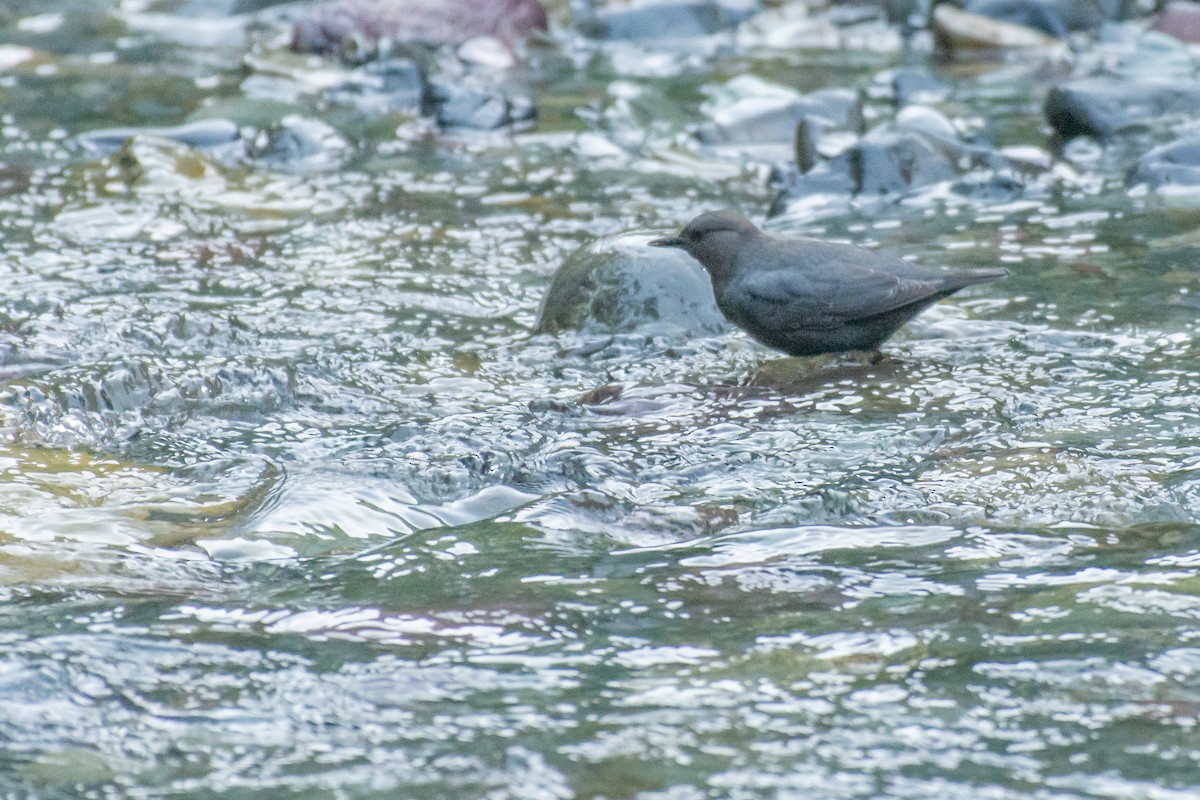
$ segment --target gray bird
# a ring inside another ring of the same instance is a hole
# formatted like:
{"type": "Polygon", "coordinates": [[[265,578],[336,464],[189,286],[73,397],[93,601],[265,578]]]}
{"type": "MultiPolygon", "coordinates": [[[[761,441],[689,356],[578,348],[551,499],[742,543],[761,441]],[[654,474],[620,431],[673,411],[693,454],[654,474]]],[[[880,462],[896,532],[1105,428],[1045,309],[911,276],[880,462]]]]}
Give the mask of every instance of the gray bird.
{"type": "Polygon", "coordinates": [[[718,306],[727,318],[761,343],[799,357],[833,352],[877,350],[900,326],[937,301],[971,285],[1007,276],[1003,268],[950,272],[924,269],[887,255],[849,245],[806,239],[778,239],[765,234],[746,218],[729,211],[705,212],[688,223],[677,236],[650,241],[651,246],[680,248],[696,259],[709,272],[718,306]]]}

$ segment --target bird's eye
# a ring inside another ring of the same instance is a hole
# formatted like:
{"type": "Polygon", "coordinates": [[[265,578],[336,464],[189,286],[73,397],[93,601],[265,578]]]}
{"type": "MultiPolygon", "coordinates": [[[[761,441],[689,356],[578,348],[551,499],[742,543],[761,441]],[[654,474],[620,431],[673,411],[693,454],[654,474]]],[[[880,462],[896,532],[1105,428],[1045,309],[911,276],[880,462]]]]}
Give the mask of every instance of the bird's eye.
{"type": "Polygon", "coordinates": [[[690,240],[697,241],[701,239],[702,235],[701,231],[697,230],[693,230],[688,233],[688,237],[690,240]]]}

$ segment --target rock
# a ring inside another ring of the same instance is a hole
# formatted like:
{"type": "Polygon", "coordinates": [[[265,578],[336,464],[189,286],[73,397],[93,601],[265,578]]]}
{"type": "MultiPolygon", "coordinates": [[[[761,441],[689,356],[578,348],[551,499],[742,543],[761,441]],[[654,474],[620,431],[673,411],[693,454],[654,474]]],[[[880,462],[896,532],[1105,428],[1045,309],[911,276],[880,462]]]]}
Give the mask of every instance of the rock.
{"type": "Polygon", "coordinates": [[[933,109],[923,109],[931,118],[927,119],[913,107],[909,107],[907,117],[879,125],[838,155],[817,165],[805,175],[794,189],[801,193],[805,192],[804,184],[813,183],[825,192],[839,186],[851,194],[905,194],[915,188],[955,177],[957,153],[960,143],[956,142],[953,126],[933,109]],[[944,121],[944,128],[937,125],[938,118],[944,121]],[[930,130],[937,130],[938,135],[931,135],[930,130]]]}
{"type": "Polygon", "coordinates": [[[511,125],[531,122],[536,119],[536,107],[531,99],[524,97],[510,97],[495,89],[484,89],[461,84],[440,83],[433,86],[431,101],[434,115],[439,125],[450,128],[466,128],[478,130],[491,130],[511,125]]]}
{"type": "Polygon", "coordinates": [[[431,110],[432,95],[424,71],[414,60],[401,58],[390,58],[371,63],[355,69],[347,80],[329,90],[326,95],[331,101],[353,106],[371,115],[381,115],[392,112],[418,114],[427,113],[431,110]]]}
{"type": "Polygon", "coordinates": [[[459,46],[456,52],[459,60],[468,65],[496,70],[505,70],[510,69],[517,65],[518,61],[512,49],[501,40],[491,36],[483,36],[470,39],[459,46]]]}
{"type": "Polygon", "coordinates": [[[883,7],[887,21],[893,25],[899,26],[907,34],[920,27],[924,27],[923,20],[928,18],[931,0],[883,0],[883,7]]]}
{"type": "Polygon", "coordinates": [[[1170,186],[1200,186],[1200,135],[1193,135],[1153,149],[1144,154],[1129,172],[1126,182],[1129,187],[1144,184],[1154,189],[1170,186]]]}
{"type": "Polygon", "coordinates": [[[1064,39],[1072,32],[1097,30],[1105,21],[1115,19],[1127,11],[1126,4],[1112,0],[972,0],[965,5],[966,11],[1010,24],[1027,27],[1057,39],[1064,39]]]}
{"type": "Polygon", "coordinates": [[[206,119],[174,127],[142,128],[113,128],[91,131],[79,135],[76,140],[87,149],[105,152],[116,152],[133,136],[147,136],[174,141],[194,148],[205,149],[220,147],[239,141],[241,136],[238,125],[228,119],[206,119]]]}
{"type": "Polygon", "coordinates": [[[567,258],[552,279],[541,307],[534,330],[540,333],[558,333],[570,331],[613,333],[621,332],[676,333],[691,335],[716,335],[732,328],[715,305],[710,280],[698,263],[682,252],[648,247],[647,243],[653,236],[637,232],[599,239],[583,247],[567,258]]]}
{"type": "Polygon", "coordinates": [[[1134,40],[1131,48],[1114,47],[1116,58],[1104,59],[1104,74],[1116,76],[1121,81],[1135,80],[1163,82],[1169,80],[1191,83],[1196,73],[1197,63],[1188,45],[1173,37],[1157,31],[1144,31],[1134,40]]]}
{"type": "Polygon", "coordinates": [[[892,74],[891,83],[895,101],[898,106],[905,106],[916,103],[923,104],[937,103],[946,99],[950,92],[949,87],[925,68],[917,67],[897,68],[892,74]]]}
{"type": "Polygon", "coordinates": [[[805,118],[811,118],[831,128],[856,129],[861,126],[862,107],[856,92],[844,89],[826,89],[793,98],[779,97],[747,97],[715,111],[711,122],[701,126],[696,133],[697,138],[704,144],[734,144],[789,143],[794,141],[798,124],[805,118]]]}
{"type": "Polygon", "coordinates": [[[1011,159],[1002,152],[963,141],[950,121],[934,109],[920,106],[908,106],[892,121],[879,125],[840,153],[804,171],[805,164],[800,162],[802,173],[785,179],[785,187],[772,203],[771,216],[784,213],[791,204],[814,195],[844,194],[848,196],[882,196],[901,197],[923,187],[962,178],[952,186],[963,188],[963,194],[974,196],[993,191],[1011,192],[1021,182],[1010,173],[1042,171],[1040,166],[1027,160],[1011,159]]]}
{"type": "Polygon", "coordinates": [[[611,40],[684,39],[711,35],[734,27],[749,15],[749,9],[744,6],[727,5],[711,0],[685,0],[681,2],[663,1],[616,9],[597,11],[589,7],[577,8],[576,22],[580,32],[592,39],[611,40]]]}
{"type": "Polygon", "coordinates": [[[1150,26],[1151,30],[1163,33],[1190,44],[1200,43],[1200,3],[1177,1],[1169,2],[1158,15],[1154,17],[1150,26]]]}
{"type": "Polygon", "coordinates": [[[830,49],[863,50],[875,52],[897,52],[903,45],[903,37],[910,32],[907,27],[900,29],[888,24],[877,6],[848,3],[831,5],[823,14],[813,15],[810,8],[811,4],[803,1],[778,4],[773,3],[767,10],[754,14],[739,26],[736,37],[738,46],[747,51],[765,48],[786,50],[803,49],[830,49]]]}
{"type": "Polygon", "coordinates": [[[363,61],[385,54],[392,42],[419,42],[429,44],[461,44],[476,37],[487,36],[510,41],[547,28],[547,14],[539,0],[337,0],[321,4],[293,27],[291,47],[294,51],[336,55],[353,60],[363,61]]]}
{"type": "Polygon", "coordinates": [[[945,3],[936,6],[932,16],[932,27],[939,45],[948,52],[964,50],[1033,48],[1049,48],[1057,45],[1057,39],[1034,28],[963,10],[945,3]]]}
{"type": "Polygon", "coordinates": [[[976,0],[967,4],[966,11],[1010,24],[1030,28],[1057,39],[1065,39],[1068,34],[1068,29],[1059,11],[1058,4],[1044,0],[976,0]]]}
{"type": "Polygon", "coordinates": [[[1189,118],[1200,114],[1200,83],[1193,82],[1137,81],[1116,82],[1110,79],[1090,78],[1055,87],[1048,94],[1044,109],[1049,122],[1059,136],[1068,139],[1078,136],[1089,136],[1106,139],[1122,131],[1161,124],[1166,117],[1177,116],[1189,118]]]}
{"type": "Polygon", "coordinates": [[[1014,175],[1002,173],[993,173],[982,175],[972,175],[954,183],[951,188],[954,193],[960,196],[987,202],[1009,202],[1017,199],[1023,195],[1026,189],[1026,184],[1014,175]]]}
{"type": "Polygon", "coordinates": [[[344,157],[349,151],[349,145],[336,129],[321,120],[293,115],[289,115],[273,126],[262,131],[248,147],[247,156],[270,163],[276,167],[309,170],[330,169],[341,165],[344,157]]]}
{"type": "Polygon", "coordinates": [[[905,194],[917,188],[953,178],[958,174],[954,162],[930,137],[919,132],[887,127],[875,130],[847,152],[843,162],[853,181],[855,195],[880,195],[905,194]]]}

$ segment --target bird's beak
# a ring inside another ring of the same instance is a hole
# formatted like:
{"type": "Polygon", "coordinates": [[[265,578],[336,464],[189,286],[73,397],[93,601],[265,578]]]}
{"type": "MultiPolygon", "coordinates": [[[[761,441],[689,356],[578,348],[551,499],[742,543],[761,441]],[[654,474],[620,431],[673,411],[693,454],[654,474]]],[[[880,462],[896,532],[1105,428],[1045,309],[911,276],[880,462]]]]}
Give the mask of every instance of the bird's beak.
{"type": "Polygon", "coordinates": [[[668,237],[650,241],[648,246],[661,247],[684,247],[684,240],[679,237],[668,237]]]}

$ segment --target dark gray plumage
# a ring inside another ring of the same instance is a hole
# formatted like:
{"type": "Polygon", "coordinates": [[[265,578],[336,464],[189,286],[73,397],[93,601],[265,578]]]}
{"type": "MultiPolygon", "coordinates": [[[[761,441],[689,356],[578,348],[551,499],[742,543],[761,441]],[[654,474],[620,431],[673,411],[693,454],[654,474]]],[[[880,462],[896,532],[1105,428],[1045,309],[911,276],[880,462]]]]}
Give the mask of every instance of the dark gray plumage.
{"type": "Polygon", "coordinates": [[[690,221],[677,236],[650,241],[653,246],[681,248],[699,261],[710,274],[717,304],[728,319],[760,342],[798,357],[845,351],[874,351],[903,324],[932,304],[972,284],[998,279],[1008,274],[1004,268],[951,272],[924,269],[887,255],[853,246],[810,239],[777,239],[764,233],[747,219],[730,211],[707,212],[690,221]]]}

